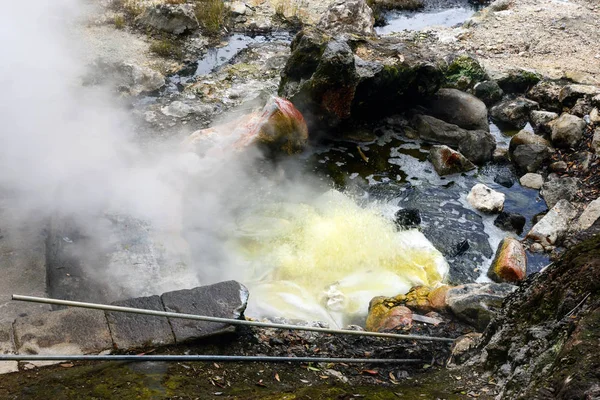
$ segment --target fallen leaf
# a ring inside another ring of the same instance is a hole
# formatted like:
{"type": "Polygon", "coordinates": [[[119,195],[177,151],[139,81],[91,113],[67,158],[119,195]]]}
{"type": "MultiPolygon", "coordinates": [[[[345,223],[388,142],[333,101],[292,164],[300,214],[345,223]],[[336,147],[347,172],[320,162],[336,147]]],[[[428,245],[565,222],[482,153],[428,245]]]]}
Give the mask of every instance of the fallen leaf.
{"type": "Polygon", "coordinates": [[[281,382],[280,379],[279,375],[277,374],[279,373],[275,373],[275,376],[274,376],[277,381],[280,382],[281,382]]]}
{"type": "Polygon", "coordinates": [[[263,383],[263,380],[262,379],[260,380],[256,383],[257,386],[262,387],[267,387],[267,385],[263,383]]]}
{"type": "Polygon", "coordinates": [[[62,366],[60,367],[66,368],[70,368],[74,366],[74,364],[72,363],[63,363],[58,365],[62,366]]]}
{"type": "Polygon", "coordinates": [[[368,374],[373,376],[378,375],[378,371],[374,370],[363,370],[362,372],[366,374],[368,374]]]}
{"type": "Polygon", "coordinates": [[[307,384],[310,382],[308,380],[300,379],[300,382],[307,384]]]}

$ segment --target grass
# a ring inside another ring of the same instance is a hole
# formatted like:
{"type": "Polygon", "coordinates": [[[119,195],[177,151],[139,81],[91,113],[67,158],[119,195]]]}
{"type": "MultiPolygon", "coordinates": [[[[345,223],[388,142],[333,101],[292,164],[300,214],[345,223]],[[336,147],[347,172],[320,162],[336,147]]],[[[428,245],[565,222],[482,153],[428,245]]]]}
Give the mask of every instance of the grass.
{"type": "Polygon", "coordinates": [[[149,48],[151,52],[161,57],[168,58],[173,58],[178,59],[182,57],[183,53],[179,45],[172,40],[167,39],[163,39],[152,42],[149,48]]]}
{"type": "Polygon", "coordinates": [[[228,10],[223,1],[224,0],[195,0],[195,14],[199,24],[204,33],[210,36],[215,36],[219,34],[224,26],[228,15],[228,10]]]}
{"type": "Polygon", "coordinates": [[[123,29],[125,26],[125,17],[122,15],[116,15],[114,18],[114,24],[116,29],[123,29]]]}

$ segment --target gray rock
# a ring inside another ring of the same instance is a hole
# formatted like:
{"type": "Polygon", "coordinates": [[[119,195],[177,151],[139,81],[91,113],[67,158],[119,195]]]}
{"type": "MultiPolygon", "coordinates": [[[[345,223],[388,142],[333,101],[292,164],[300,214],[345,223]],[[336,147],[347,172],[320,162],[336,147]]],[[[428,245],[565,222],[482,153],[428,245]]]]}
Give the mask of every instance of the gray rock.
{"type": "MultiPolygon", "coordinates": [[[[15,354],[15,348],[13,339],[13,335],[12,324],[6,323],[4,324],[0,324],[0,354],[15,354]]],[[[0,361],[0,375],[5,373],[18,372],[18,361],[0,361]]]]}
{"type": "Polygon", "coordinates": [[[524,93],[537,84],[541,79],[541,75],[531,70],[517,68],[501,73],[495,77],[496,80],[505,93],[524,93]]]}
{"type": "Polygon", "coordinates": [[[597,96],[592,97],[591,102],[592,106],[600,108],[600,94],[596,95],[597,96]]]}
{"type": "Polygon", "coordinates": [[[577,222],[575,229],[580,231],[585,230],[591,227],[600,217],[600,197],[588,204],[580,216],[577,222]]]}
{"type": "Polygon", "coordinates": [[[500,310],[504,298],[515,290],[515,286],[505,283],[473,283],[454,287],[448,290],[446,297],[446,302],[450,310],[460,319],[472,325],[480,331],[484,330],[496,313],[500,310]]]}
{"type": "Polygon", "coordinates": [[[575,147],[579,142],[582,139],[586,124],[584,120],[576,116],[565,113],[552,123],[552,128],[551,139],[554,146],[561,148],[575,147]]]}
{"type": "Polygon", "coordinates": [[[515,181],[513,177],[513,172],[508,169],[501,169],[494,177],[494,182],[498,184],[507,188],[511,188],[514,185],[515,181]]]}
{"type": "Polygon", "coordinates": [[[572,220],[577,216],[577,211],[573,205],[568,201],[563,199],[558,201],[546,215],[538,222],[534,225],[528,233],[526,237],[541,243],[544,247],[559,244],[569,230],[572,220]]]}
{"type": "Polygon", "coordinates": [[[563,86],[553,81],[543,80],[532,87],[527,94],[527,97],[539,103],[540,107],[543,109],[556,112],[562,111],[562,105],[559,98],[562,87],[563,86]]]}
{"type": "Polygon", "coordinates": [[[551,172],[565,172],[568,168],[568,166],[566,162],[562,161],[558,161],[551,164],[550,164],[549,168],[551,172]]]}
{"type": "MultiPolygon", "coordinates": [[[[494,151],[492,155],[492,160],[496,163],[507,163],[510,161],[508,147],[497,147],[494,151]]],[[[513,185],[511,183],[511,185],[509,187],[513,185]]]]}
{"type": "Polygon", "coordinates": [[[530,112],[539,108],[538,103],[520,96],[518,98],[504,100],[491,108],[490,113],[493,120],[499,123],[511,126],[516,128],[521,129],[528,123],[530,112]]]}
{"type": "MultiPolygon", "coordinates": [[[[106,312],[106,316],[109,326],[115,348],[124,350],[152,346],[158,346],[176,343],[167,317],[147,316],[138,314],[118,312],[106,312]]],[[[151,296],[149,297],[139,297],[113,303],[113,305],[159,311],[165,311],[159,296],[151,296]]]]}
{"type": "Polygon", "coordinates": [[[564,86],[560,91],[559,96],[559,100],[562,104],[570,107],[574,105],[579,99],[591,99],[596,95],[600,94],[600,88],[589,85],[573,84],[564,86]]]}
{"type": "Polygon", "coordinates": [[[551,129],[549,123],[554,120],[558,118],[559,115],[556,113],[548,111],[541,111],[533,110],[530,115],[530,122],[534,129],[538,132],[545,133],[549,133],[551,129]]]}
{"type": "Polygon", "coordinates": [[[469,171],[475,169],[475,165],[461,154],[444,145],[437,145],[431,147],[429,157],[438,175],[443,176],[451,174],[469,171]]]}
{"type": "Polygon", "coordinates": [[[509,213],[502,211],[497,217],[494,221],[494,225],[505,231],[514,232],[520,235],[522,232],[526,222],[526,218],[520,214],[514,213],[509,213]]]}
{"type": "Polygon", "coordinates": [[[532,144],[537,144],[546,146],[550,148],[550,143],[542,137],[530,132],[526,130],[521,130],[515,135],[511,139],[509,145],[509,153],[512,153],[517,147],[521,145],[532,144]]]}
{"type": "Polygon", "coordinates": [[[491,160],[493,152],[496,146],[495,140],[490,133],[482,130],[469,131],[461,128],[456,125],[447,123],[434,117],[423,115],[417,115],[414,120],[414,124],[420,138],[427,141],[437,142],[455,148],[472,162],[476,164],[481,164],[487,161],[491,160]]]}
{"type": "Polygon", "coordinates": [[[597,107],[594,107],[589,114],[590,122],[596,124],[600,124],[600,113],[597,107]]]}
{"type": "Polygon", "coordinates": [[[480,130],[489,131],[488,115],[486,105],[476,97],[472,95],[456,89],[444,89],[439,90],[429,104],[429,111],[432,116],[465,129],[472,130],[480,130]]]}
{"type": "Polygon", "coordinates": [[[153,7],[148,7],[137,17],[136,21],[143,25],[151,27],[158,30],[174,34],[179,35],[191,30],[197,29],[199,26],[196,18],[194,14],[194,9],[192,4],[160,4],[153,7]]]}
{"type": "Polygon", "coordinates": [[[375,32],[373,27],[375,21],[372,10],[367,4],[365,0],[337,0],[330,5],[316,26],[322,30],[333,36],[345,33],[349,33],[370,36],[374,36],[375,32]]]}
{"type": "Polygon", "coordinates": [[[75,309],[67,309],[26,317],[16,318],[14,325],[15,345],[19,354],[84,354],[99,353],[112,348],[112,340],[104,312],[99,310],[75,309]]]}
{"type": "Polygon", "coordinates": [[[127,62],[108,63],[103,61],[99,61],[94,64],[95,67],[92,72],[87,78],[86,83],[91,84],[107,83],[116,88],[119,92],[131,95],[136,96],[144,92],[149,92],[157,90],[165,85],[165,77],[160,73],[150,68],[127,62]]]}
{"type": "Polygon", "coordinates": [[[535,173],[527,173],[520,178],[520,184],[525,187],[535,189],[541,189],[542,186],[544,182],[542,175],[535,173]]]}
{"type": "Polygon", "coordinates": [[[542,187],[541,194],[550,209],[560,200],[564,199],[570,201],[574,199],[579,185],[579,181],[577,178],[569,177],[557,177],[550,174],[548,182],[547,180],[542,187]]]}
{"type": "MultiPolygon", "coordinates": [[[[166,311],[234,319],[242,319],[247,303],[249,294],[246,287],[235,281],[228,281],[187,290],[182,290],[164,293],[161,297],[166,311]]],[[[234,328],[230,325],[217,323],[169,318],[177,343],[211,336],[232,331],[234,328]]]]}
{"type": "Polygon", "coordinates": [[[597,154],[599,154],[600,152],[600,127],[596,127],[598,128],[595,128],[594,133],[591,144],[592,148],[593,151],[597,154]]]}
{"type": "Polygon", "coordinates": [[[480,211],[488,213],[493,213],[502,211],[504,206],[505,196],[503,193],[497,192],[483,184],[475,184],[472,188],[467,196],[467,200],[471,206],[480,211]]]}
{"type": "Polygon", "coordinates": [[[492,80],[487,81],[479,82],[473,88],[475,96],[484,102],[487,106],[491,106],[501,100],[504,94],[503,90],[500,87],[497,82],[492,80]]]}
{"type": "Polygon", "coordinates": [[[580,98],[576,102],[574,106],[569,110],[569,113],[577,116],[582,118],[587,115],[592,111],[592,107],[590,102],[589,99],[580,98]]]}
{"type": "Polygon", "coordinates": [[[518,169],[522,171],[533,172],[538,171],[544,162],[550,159],[553,152],[548,146],[541,144],[524,144],[516,147],[511,156],[511,159],[518,169]]]}
{"type": "Polygon", "coordinates": [[[498,11],[503,11],[509,9],[512,5],[513,4],[512,0],[495,0],[488,6],[490,10],[497,12],[498,11]]]}

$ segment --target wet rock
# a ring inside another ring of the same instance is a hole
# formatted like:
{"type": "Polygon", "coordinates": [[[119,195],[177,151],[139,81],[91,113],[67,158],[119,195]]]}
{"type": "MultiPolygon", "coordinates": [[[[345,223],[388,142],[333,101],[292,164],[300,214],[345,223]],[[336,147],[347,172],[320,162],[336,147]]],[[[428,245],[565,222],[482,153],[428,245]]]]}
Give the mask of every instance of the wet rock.
{"type": "Polygon", "coordinates": [[[549,170],[552,172],[558,173],[566,171],[568,167],[567,163],[563,161],[558,161],[551,164],[550,163],[549,170]]]}
{"type": "Polygon", "coordinates": [[[17,352],[21,354],[85,354],[98,353],[112,348],[111,336],[104,312],[99,310],[76,309],[72,308],[63,310],[49,312],[32,316],[17,318],[14,323],[14,334],[17,352]]]}
{"type": "Polygon", "coordinates": [[[370,6],[375,9],[386,10],[407,10],[411,11],[424,7],[424,0],[373,0],[370,6]]]}
{"type": "Polygon", "coordinates": [[[575,230],[583,231],[591,227],[600,217],[600,197],[588,204],[579,218],[576,225],[575,230]]]}
{"type": "Polygon", "coordinates": [[[520,184],[525,187],[535,189],[541,189],[542,186],[544,182],[543,178],[540,174],[532,173],[527,173],[520,178],[520,184]]]}
{"type": "Polygon", "coordinates": [[[526,144],[517,146],[511,155],[511,159],[516,166],[521,171],[534,172],[538,171],[545,161],[549,160],[553,152],[551,148],[543,144],[526,144]]]}
{"type": "Polygon", "coordinates": [[[476,97],[472,95],[456,89],[447,89],[443,88],[438,91],[428,105],[429,113],[433,116],[444,121],[468,130],[480,130],[489,131],[488,115],[486,105],[476,97]]]}
{"type": "Polygon", "coordinates": [[[507,169],[503,169],[495,175],[494,180],[494,182],[499,184],[500,185],[505,187],[508,188],[513,187],[514,183],[513,175],[510,170],[507,169]]]}
{"type": "Polygon", "coordinates": [[[395,214],[395,222],[396,226],[400,229],[410,229],[420,226],[421,221],[420,213],[418,209],[410,208],[412,209],[404,209],[398,210],[395,214]]]}
{"type": "Polygon", "coordinates": [[[501,308],[503,300],[508,294],[512,293],[515,289],[514,285],[503,283],[488,283],[484,284],[476,283],[455,286],[447,291],[446,302],[449,309],[460,319],[470,324],[480,331],[483,331],[493,317],[501,308]]]}
{"type": "Polygon", "coordinates": [[[525,130],[521,130],[515,135],[511,138],[509,146],[509,153],[513,153],[516,148],[521,145],[525,145],[534,144],[543,145],[549,147],[550,143],[545,139],[529,131],[525,130]]]}
{"type": "Polygon", "coordinates": [[[497,217],[494,221],[494,225],[505,231],[514,232],[520,235],[525,225],[526,221],[525,217],[517,213],[510,213],[502,211],[497,217]]]}
{"type": "Polygon", "coordinates": [[[442,176],[469,171],[475,169],[475,165],[461,154],[444,145],[437,145],[431,147],[429,157],[437,173],[442,176]]]}
{"type": "Polygon", "coordinates": [[[474,87],[474,95],[484,102],[487,107],[491,106],[500,101],[503,97],[504,93],[496,81],[488,80],[489,81],[478,82],[474,87]]]}
{"type": "MultiPolygon", "coordinates": [[[[108,322],[114,345],[117,349],[128,350],[150,346],[158,346],[170,344],[174,344],[175,340],[171,327],[166,317],[146,316],[140,314],[136,314],[119,312],[106,312],[106,318],[108,322]]],[[[164,312],[165,310],[159,296],[152,296],[148,297],[139,297],[113,303],[113,305],[151,310],[164,312]]]]}
{"type": "Polygon", "coordinates": [[[412,325],[412,314],[411,310],[401,304],[401,300],[394,298],[376,297],[369,303],[369,311],[365,326],[366,331],[379,332],[394,330],[409,330],[412,325]]]}
{"type": "Polygon", "coordinates": [[[503,74],[496,79],[498,83],[505,93],[524,93],[537,84],[541,79],[541,75],[533,71],[522,69],[515,69],[503,74]]]}
{"type": "Polygon", "coordinates": [[[523,245],[516,239],[510,237],[506,237],[501,241],[497,250],[496,255],[488,271],[488,277],[494,281],[499,282],[515,282],[523,280],[526,276],[527,264],[527,257],[523,245]]]}
{"type": "Polygon", "coordinates": [[[492,119],[498,123],[508,125],[521,130],[528,122],[531,111],[539,109],[539,104],[523,97],[519,97],[514,99],[507,99],[502,101],[491,108],[490,113],[492,119]]]}
{"type": "Polygon", "coordinates": [[[471,206],[478,210],[488,213],[501,212],[504,206],[505,195],[499,192],[495,191],[483,184],[475,184],[467,196],[467,200],[471,206]]]}
{"type": "Polygon", "coordinates": [[[581,118],[565,113],[552,123],[551,139],[554,146],[561,148],[575,147],[581,140],[587,123],[581,118]]]}
{"type": "Polygon", "coordinates": [[[591,99],[596,95],[600,94],[600,88],[590,85],[572,84],[564,86],[560,91],[559,96],[559,101],[564,105],[570,107],[574,106],[578,99],[591,99]]]}
{"type": "Polygon", "coordinates": [[[151,27],[160,31],[179,35],[198,28],[199,26],[196,18],[194,14],[194,9],[192,4],[160,4],[155,6],[146,8],[136,19],[137,22],[145,26],[151,27]]]}
{"type": "MultiPolygon", "coordinates": [[[[494,151],[492,156],[492,160],[496,163],[501,164],[507,163],[510,161],[509,156],[508,148],[506,147],[497,147],[494,151]]],[[[512,186],[512,177],[511,179],[511,183],[509,187],[512,186]]]]}
{"type": "MultiPolygon", "coordinates": [[[[166,311],[234,319],[241,319],[247,304],[249,294],[246,287],[235,281],[227,281],[211,285],[199,287],[193,289],[173,291],[162,294],[161,298],[166,311]]],[[[178,319],[169,319],[177,343],[208,337],[218,334],[232,331],[235,328],[230,325],[219,323],[178,319]]]]}
{"type": "Polygon", "coordinates": [[[526,237],[541,243],[544,247],[559,244],[569,230],[571,222],[577,215],[577,211],[569,201],[563,199],[557,202],[554,206],[539,222],[534,225],[528,233],[526,237]]]}
{"type": "Polygon", "coordinates": [[[376,35],[373,27],[375,22],[371,8],[368,6],[365,0],[337,0],[330,5],[316,26],[330,35],[338,35],[344,33],[348,33],[369,36],[376,35]]]}
{"type": "Polygon", "coordinates": [[[562,112],[562,105],[559,99],[560,91],[561,93],[562,86],[555,82],[546,80],[542,80],[529,90],[527,97],[539,103],[540,107],[543,109],[556,112],[562,112]]]}
{"type": "Polygon", "coordinates": [[[594,133],[591,144],[592,148],[593,151],[597,154],[599,154],[600,152],[600,127],[597,127],[594,131],[594,133]]]}
{"type": "Polygon", "coordinates": [[[579,185],[579,179],[572,177],[557,177],[550,174],[549,180],[544,183],[541,190],[541,194],[549,208],[553,208],[556,203],[560,200],[565,200],[570,201],[574,199],[579,185]]]}
{"type": "Polygon", "coordinates": [[[541,111],[533,110],[530,115],[530,120],[531,124],[536,131],[542,133],[549,133],[551,130],[550,122],[558,118],[559,115],[556,113],[548,111],[541,111]]]}
{"type": "Polygon", "coordinates": [[[457,148],[457,150],[475,164],[481,164],[487,161],[491,160],[492,154],[496,146],[493,136],[488,132],[480,130],[470,131],[461,128],[456,125],[447,123],[434,117],[423,115],[416,115],[413,122],[420,138],[423,140],[436,142],[457,148]]]}

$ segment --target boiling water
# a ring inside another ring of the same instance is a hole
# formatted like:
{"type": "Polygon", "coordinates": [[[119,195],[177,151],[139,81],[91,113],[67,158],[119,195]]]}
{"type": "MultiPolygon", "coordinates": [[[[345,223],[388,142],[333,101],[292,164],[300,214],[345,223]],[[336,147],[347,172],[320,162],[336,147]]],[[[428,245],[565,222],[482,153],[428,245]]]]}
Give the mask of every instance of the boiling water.
{"type": "Polygon", "coordinates": [[[376,296],[393,296],[406,292],[415,285],[436,285],[442,282],[448,271],[448,266],[441,253],[417,230],[397,231],[393,222],[382,215],[382,210],[375,205],[364,209],[346,195],[332,189],[310,205],[284,203],[267,205],[240,218],[237,224],[235,246],[249,263],[244,281],[250,289],[251,297],[247,312],[250,317],[283,316],[293,319],[325,321],[335,326],[364,322],[370,300],[376,296]]]}

